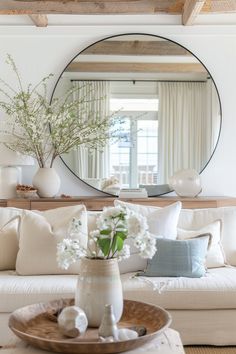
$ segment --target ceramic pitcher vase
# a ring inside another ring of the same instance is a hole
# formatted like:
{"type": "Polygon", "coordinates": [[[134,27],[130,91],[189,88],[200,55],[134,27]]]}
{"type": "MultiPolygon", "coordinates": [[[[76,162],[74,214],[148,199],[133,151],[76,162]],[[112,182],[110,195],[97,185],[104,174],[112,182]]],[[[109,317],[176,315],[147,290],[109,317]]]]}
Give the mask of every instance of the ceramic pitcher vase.
{"type": "Polygon", "coordinates": [[[113,306],[114,315],[117,323],[120,319],[123,311],[123,296],[122,287],[119,270],[117,259],[104,260],[83,258],[81,259],[80,270],[75,298],[75,305],[80,307],[85,311],[88,321],[88,325],[91,327],[99,327],[103,317],[105,305],[110,304],[113,306]]]}
{"type": "Polygon", "coordinates": [[[45,167],[43,168],[39,168],[33,178],[33,185],[38,191],[39,196],[42,197],[54,197],[58,193],[60,186],[60,179],[57,173],[54,168],[49,168],[45,167]]]}

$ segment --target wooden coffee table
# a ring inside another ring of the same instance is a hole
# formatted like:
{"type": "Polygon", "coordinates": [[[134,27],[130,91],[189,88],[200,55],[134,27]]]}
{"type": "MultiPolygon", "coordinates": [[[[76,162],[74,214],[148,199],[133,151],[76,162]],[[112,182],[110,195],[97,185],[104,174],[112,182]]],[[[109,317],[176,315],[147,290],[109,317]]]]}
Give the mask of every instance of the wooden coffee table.
{"type": "MultiPolygon", "coordinates": [[[[184,349],[178,332],[174,330],[169,328],[162,334],[158,338],[139,348],[131,351],[125,352],[125,354],[132,354],[145,353],[147,352],[151,354],[185,354],[184,349]]],[[[4,346],[5,347],[0,348],[0,354],[47,354],[45,353],[52,354],[56,354],[52,352],[47,352],[40,349],[35,348],[22,341],[17,337],[13,333],[12,338],[8,345],[4,346]]]]}

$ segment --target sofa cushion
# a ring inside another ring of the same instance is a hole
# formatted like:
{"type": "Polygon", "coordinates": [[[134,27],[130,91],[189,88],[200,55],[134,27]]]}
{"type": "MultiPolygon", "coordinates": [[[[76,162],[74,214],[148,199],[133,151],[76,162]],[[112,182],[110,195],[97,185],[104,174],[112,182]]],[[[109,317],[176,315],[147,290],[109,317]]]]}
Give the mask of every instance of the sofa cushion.
{"type": "MultiPolygon", "coordinates": [[[[135,273],[124,274],[121,276],[124,293],[124,298],[153,303],[168,309],[184,310],[207,309],[236,309],[236,268],[223,267],[221,268],[210,269],[206,276],[202,278],[157,278],[135,277],[135,273]]],[[[11,312],[18,308],[34,303],[50,301],[50,300],[63,298],[73,298],[76,289],[77,279],[77,275],[54,275],[32,276],[20,276],[12,271],[2,271],[0,274],[0,312],[11,312]]]]}
{"type": "Polygon", "coordinates": [[[8,221],[5,225],[1,227],[0,232],[0,270],[14,270],[16,265],[16,260],[19,247],[19,230],[20,218],[21,218],[18,214],[8,221]]]}
{"type": "MultiPolygon", "coordinates": [[[[178,220],[181,208],[181,202],[174,203],[168,206],[163,208],[159,207],[146,206],[124,202],[119,200],[115,200],[114,204],[117,206],[125,207],[137,213],[139,213],[147,218],[147,222],[149,227],[149,231],[157,236],[161,236],[165,238],[172,239],[176,239],[177,235],[177,228],[178,220]]],[[[119,264],[120,273],[124,273],[136,271],[141,271],[145,269],[147,265],[147,259],[143,259],[137,253],[137,249],[133,245],[132,239],[125,242],[130,245],[131,255],[128,259],[122,260],[119,264]]]]}
{"type": "Polygon", "coordinates": [[[77,206],[72,206],[54,209],[42,212],[25,211],[21,222],[20,234],[19,251],[17,256],[16,267],[17,273],[21,275],[59,274],[77,274],[79,271],[79,262],[72,264],[67,270],[63,270],[58,267],[56,254],[57,252],[57,244],[64,238],[68,237],[68,229],[73,218],[79,218],[81,221],[81,225],[80,229],[81,233],[78,237],[84,247],[87,247],[87,214],[85,206],[81,205],[75,205],[77,206]]]}
{"type": "Polygon", "coordinates": [[[167,309],[185,310],[208,309],[231,309],[236,308],[236,268],[223,267],[219,268],[209,269],[205,277],[199,278],[190,278],[180,277],[176,278],[156,277],[151,278],[143,277],[138,277],[132,278],[132,274],[123,274],[122,279],[124,294],[124,298],[156,304],[167,309]]]}
{"type": "Polygon", "coordinates": [[[22,209],[13,208],[9,207],[3,208],[1,206],[0,211],[0,266],[0,270],[6,270],[15,269],[16,259],[17,254],[19,246],[19,238],[18,229],[20,218],[23,213],[22,209]]]}
{"type": "Polygon", "coordinates": [[[76,275],[57,275],[19,276],[15,271],[2,271],[0,274],[0,312],[11,312],[18,308],[34,303],[51,301],[51,300],[63,298],[72,298],[74,297],[78,276],[76,275]]]}
{"type": "Polygon", "coordinates": [[[221,220],[217,220],[197,230],[190,230],[182,229],[178,228],[178,239],[183,240],[194,238],[199,235],[207,233],[211,234],[211,243],[208,252],[207,251],[206,266],[208,268],[212,268],[225,266],[225,258],[223,250],[221,243],[221,236],[222,222],[221,220]]]}
{"type": "Polygon", "coordinates": [[[162,208],[160,207],[147,206],[129,203],[118,200],[114,201],[115,206],[125,207],[129,209],[146,217],[149,228],[149,232],[157,236],[161,236],[165,238],[172,239],[176,239],[177,235],[177,226],[182,205],[181,202],[177,202],[162,208]]]}
{"type": "Polygon", "coordinates": [[[179,240],[157,239],[156,241],[157,251],[152,259],[148,260],[147,267],[144,272],[139,274],[140,275],[151,277],[180,277],[178,276],[197,278],[204,276],[206,272],[205,263],[209,242],[210,244],[211,234],[205,234],[188,240],[179,240]]]}
{"type": "Polygon", "coordinates": [[[220,219],[222,220],[222,235],[221,240],[227,262],[231,265],[236,266],[236,207],[218,207],[220,208],[196,209],[182,209],[180,214],[178,227],[186,229],[197,230],[201,228],[210,223],[220,219]]]}
{"type": "Polygon", "coordinates": [[[0,227],[2,227],[10,220],[16,216],[22,216],[24,211],[21,209],[10,207],[0,207],[0,227]]]}

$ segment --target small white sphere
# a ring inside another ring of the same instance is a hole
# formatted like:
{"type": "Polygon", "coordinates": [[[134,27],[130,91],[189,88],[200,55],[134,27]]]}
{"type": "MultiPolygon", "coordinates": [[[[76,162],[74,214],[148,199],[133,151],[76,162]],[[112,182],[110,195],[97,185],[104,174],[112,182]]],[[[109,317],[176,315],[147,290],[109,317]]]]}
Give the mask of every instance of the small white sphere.
{"type": "Polygon", "coordinates": [[[85,312],[80,308],[76,306],[69,306],[64,308],[58,317],[58,324],[60,332],[66,336],[74,338],[82,334],[86,331],[88,325],[88,321],[85,312]]]}

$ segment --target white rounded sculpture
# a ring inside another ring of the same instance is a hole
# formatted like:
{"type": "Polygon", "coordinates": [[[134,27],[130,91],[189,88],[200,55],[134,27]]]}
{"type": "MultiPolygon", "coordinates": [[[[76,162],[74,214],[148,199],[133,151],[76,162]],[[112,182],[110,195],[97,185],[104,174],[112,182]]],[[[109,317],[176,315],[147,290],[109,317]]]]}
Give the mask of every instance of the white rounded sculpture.
{"type": "Polygon", "coordinates": [[[196,197],[202,191],[200,175],[193,169],[184,169],[176,172],[169,180],[169,184],[174,190],[178,196],[183,197],[196,197]]]}
{"type": "Polygon", "coordinates": [[[124,341],[132,339],[136,339],[138,337],[138,333],[136,331],[126,328],[121,328],[120,330],[119,328],[118,335],[118,340],[120,341],[124,341]]]}
{"type": "Polygon", "coordinates": [[[76,306],[69,306],[64,308],[58,317],[58,323],[59,329],[63,335],[73,338],[74,338],[80,335],[81,334],[85,333],[86,330],[88,325],[88,321],[85,312],[80,308],[76,306]]]}

